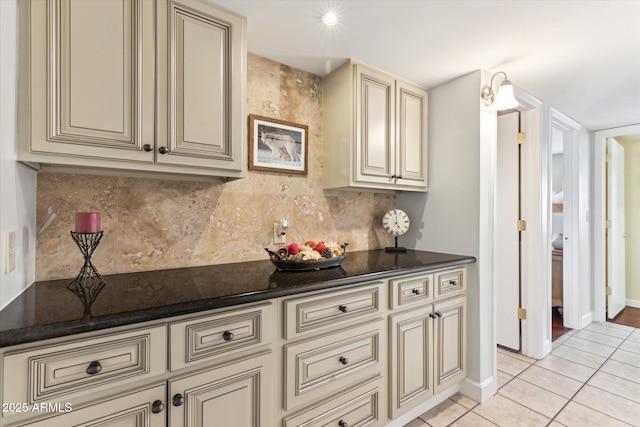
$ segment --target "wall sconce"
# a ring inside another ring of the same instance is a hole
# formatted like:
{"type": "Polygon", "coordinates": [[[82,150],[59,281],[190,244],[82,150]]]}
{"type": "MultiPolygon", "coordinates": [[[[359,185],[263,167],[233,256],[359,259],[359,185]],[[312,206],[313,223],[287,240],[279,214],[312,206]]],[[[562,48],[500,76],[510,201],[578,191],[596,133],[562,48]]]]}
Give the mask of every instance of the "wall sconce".
{"type": "Polygon", "coordinates": [[[506,72],[497,72],[491,77],[490,85],[482,88],[481,92],[481,96],[486,106],[491,106],[497,110],[505,110],[517,107],[519,104],[515,98],[512,84],[507,78],[506,72]],[[500,74],[504,75],[504,80],[497,89],[495,95],[493,89],[493,79],[500,74]]]}

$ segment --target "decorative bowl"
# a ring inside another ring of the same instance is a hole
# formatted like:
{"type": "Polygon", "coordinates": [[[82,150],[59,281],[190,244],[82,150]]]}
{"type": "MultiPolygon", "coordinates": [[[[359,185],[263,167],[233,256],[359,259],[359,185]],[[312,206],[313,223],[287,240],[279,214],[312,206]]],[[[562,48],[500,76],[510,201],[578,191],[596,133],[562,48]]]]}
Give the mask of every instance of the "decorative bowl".
{"type": "Polygon", "coordinates": [[[283,248],[275,252],[265,248],[270,257],[270,259],[278,271],[304,271],[317,270],[340,266],[345,258],[345,255],[347,243],[341,245],[343,252],[343,256],[336,256],[329,258],[322,258],[315,260],[295,260],[287,259],[288,255],[287,250],[283,248]]]}

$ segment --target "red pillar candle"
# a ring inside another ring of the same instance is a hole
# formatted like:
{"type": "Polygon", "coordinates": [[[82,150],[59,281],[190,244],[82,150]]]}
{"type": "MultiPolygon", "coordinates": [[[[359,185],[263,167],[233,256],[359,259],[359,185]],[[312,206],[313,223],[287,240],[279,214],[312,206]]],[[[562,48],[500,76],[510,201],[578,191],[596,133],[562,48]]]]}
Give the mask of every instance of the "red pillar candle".
{"type": "Polygon", "coordinates": [[[84,212],[80,213],[75,213],[75,232],[80,233],[96,233],[101,230],[100,217],[100,212],[84,212]]]}

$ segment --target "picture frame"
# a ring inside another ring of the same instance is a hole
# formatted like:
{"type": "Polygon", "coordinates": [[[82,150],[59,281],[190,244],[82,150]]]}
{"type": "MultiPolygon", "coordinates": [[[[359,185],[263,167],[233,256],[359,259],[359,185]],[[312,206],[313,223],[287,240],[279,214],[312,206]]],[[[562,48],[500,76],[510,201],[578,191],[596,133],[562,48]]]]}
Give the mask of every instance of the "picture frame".
{"type": "Polygon", "coordinates": [[[255,170],[306,175],[308,174],[308,126],[271,118],[255,115],[249,115],[249,160],[248,169],[255,170]]]}

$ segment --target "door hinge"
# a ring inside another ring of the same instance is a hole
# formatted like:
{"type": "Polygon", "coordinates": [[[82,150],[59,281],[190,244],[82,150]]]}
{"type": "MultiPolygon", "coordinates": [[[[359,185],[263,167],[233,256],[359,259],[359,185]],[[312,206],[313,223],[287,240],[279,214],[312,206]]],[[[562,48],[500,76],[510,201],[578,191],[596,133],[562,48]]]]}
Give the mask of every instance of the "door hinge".
{"type": "Polygon", "coordinates": [[[612,224],[611,225],[611,220],[606,220],[605,224],[605,228],[608,229],[610,229],[612,224]]]}
{"type": "Polygon", "coordinates": [[[521,307],[518,309],[517,315],[519,320],[526,320],[526,309],[521,307]]]}
{"type": "Polygon", "coordinates": [[[612,288],[608,286],[606,288],[606,295],[608,296],[612,295],[612,288]]]}
{"type": "Polygon", "coordinates": [[[524,220],[518,220],[517,225],[517,229],[520,233],[521,232],[526,230],[526,221],[524,220]]]}
{"type": "Polygon", "coordinates": [[[526,140],[526,133],[520,132],[517,135],[517,143],[519,144],[523,144],[526,140]]]}
{"type": "Polygon", "coordinates": [[[612,159],[611,154],[607,153],[606,158],[606,163],[610,163],[612,159]]]}

